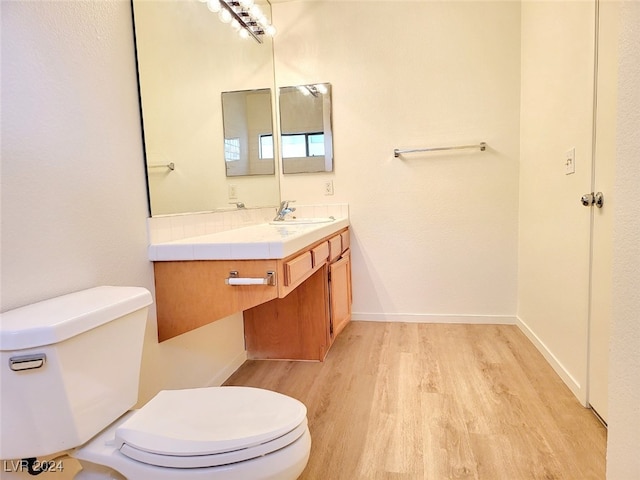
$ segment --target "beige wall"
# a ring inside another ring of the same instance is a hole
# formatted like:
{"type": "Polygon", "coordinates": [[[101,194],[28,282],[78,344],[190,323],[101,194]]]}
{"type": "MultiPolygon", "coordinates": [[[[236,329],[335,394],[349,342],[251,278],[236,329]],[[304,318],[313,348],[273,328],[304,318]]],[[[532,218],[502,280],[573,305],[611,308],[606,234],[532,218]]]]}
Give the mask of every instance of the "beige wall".
{"type": "MultiPolygon", "coordinates": [[[[1,273],[2,311],[62,294],[103,284],[144,286],[153,291],[152,265],[147,259],[147,207],[130,9],[129,2],[2,2],[2,228],[1,273]]],[[[145,401],[159,389],[199,386],[223,381],[245,358],[241,314],[159,345],[157,341],[155,315],[152,311],[148,324],[144,355],[140,400],[145,401]]]]}
{"type": "Polygon", "coordinates": [[[520,50],[519,39],[520,7],[518,2],[277,2],[272,10],[279,33],[275,40],[276,83],[280,86],[325,82],[332,83],[335,173],[282,177],[281,197],[307,203],[333,201],[349,202],[353,236],[354,319],[424,321],[514,321],[516,302],[516,275],[520,50]],[[410,155],[403,159],[393,157],[393,149],[474,143],[485,141],[491,146],[487,152],[470,151],[457,154],[410,155]],[[334,180],[335,196],[324,197],[324,180],[334,180]]]}
{"type": "Polygon", "coordinates": [[[640,211],[638,200],[640,180],[640,87],[640,2],[623,2],[621,9],[621,37],[619,47],[618,118],[615,194],[616,203],[614,233],[613,296],[613,318],[610,351],[609,421],[607,467],[607,479],[619,480],[640,478],[640,457],[637,452],[640,441],[640,241],[640,211]]]}

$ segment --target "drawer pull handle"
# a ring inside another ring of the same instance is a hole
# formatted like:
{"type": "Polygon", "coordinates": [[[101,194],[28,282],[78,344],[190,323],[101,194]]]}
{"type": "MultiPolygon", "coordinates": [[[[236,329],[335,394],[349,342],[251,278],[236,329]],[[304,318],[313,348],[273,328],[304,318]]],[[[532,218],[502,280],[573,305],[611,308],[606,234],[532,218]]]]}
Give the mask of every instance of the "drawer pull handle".
{"type": "Polygon", "coordinates": [[[263,278],[239,277],[238,271],[230,271],[229,278],[225,279],[225,284],[233,286],[252,285],[268,285],[275,286],[276,284],[274,271],[266,271],[266,277],[263,278]]]}

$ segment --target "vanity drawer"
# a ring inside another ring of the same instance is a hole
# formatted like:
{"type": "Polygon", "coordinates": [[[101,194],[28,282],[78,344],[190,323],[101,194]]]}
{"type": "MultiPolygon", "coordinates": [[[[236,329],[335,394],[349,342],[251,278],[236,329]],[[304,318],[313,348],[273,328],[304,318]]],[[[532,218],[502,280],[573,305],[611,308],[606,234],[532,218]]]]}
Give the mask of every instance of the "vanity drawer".
{"type": "Polygon", "coordinates": [[[287,286],[295,283],[309,274],[313,268],[312,255],[311,251],[308,251],[288,261],[284,264],[285,278],[285,285],[287,286]]]}
{"type": "Polygon", "coordinates": [[[350,248],[350,237],[348,229],[347,231],[341,233],[342,248],[342,252],[343,252],[350,248]]]}
{"type": "Polygon", "coordinates": [[[332,262],[338,258],[339,258],[343,250],[342,247],[342,239],[341,235],[336,235],[328,240],[329,246],[329,262],[332,262]]]}
{"type": "Polygon", "coordinates": [[[315,247],[311,250],[312,256],[312,264],[314,268],[317,266],[326,262],[329,256],[329,242],[323,242],[323,243],[315,247]]]}

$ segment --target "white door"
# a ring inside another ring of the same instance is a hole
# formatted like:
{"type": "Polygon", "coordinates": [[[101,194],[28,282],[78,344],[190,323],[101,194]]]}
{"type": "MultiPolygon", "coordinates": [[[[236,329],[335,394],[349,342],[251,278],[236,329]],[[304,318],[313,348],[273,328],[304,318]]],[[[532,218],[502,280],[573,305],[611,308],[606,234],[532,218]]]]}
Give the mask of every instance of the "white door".
{"type": "Polygon", "coordinates": [[[592,187],[594,193],[601,192],[603,196],[603,203],[600,209],[597,205],[592,207],[590,316],[589,337],[588,403],[606,423],[608,412],[608,366],[611,313],[612,275],[612,257],[613,207],[615,200],[612,195],[614,183],[617,85],[617,32],[619,1],[599,1],[599,14],[597,76],[594,159],[592,187]]]}

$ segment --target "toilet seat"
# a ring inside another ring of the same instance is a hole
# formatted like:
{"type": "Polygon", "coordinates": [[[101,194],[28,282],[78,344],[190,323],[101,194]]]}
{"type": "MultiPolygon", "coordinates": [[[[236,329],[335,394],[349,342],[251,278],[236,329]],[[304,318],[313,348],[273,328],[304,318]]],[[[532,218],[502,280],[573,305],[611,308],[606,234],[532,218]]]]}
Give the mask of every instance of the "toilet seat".
{"type": "Polygon", "coordinates": [[[306,407],[296,399],[268,390],[246,387],[212,387],[195,389],[162,391],[115,430],[115,445],[123,455],[140,462],[161,467],[186,468],[196,468],[220,466],[256,458],[286,447],[302,436],[307,429],[306,407]]]}

